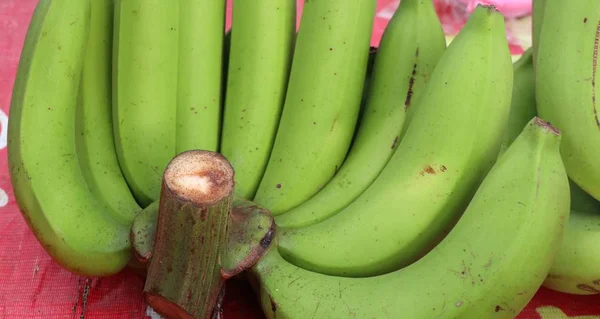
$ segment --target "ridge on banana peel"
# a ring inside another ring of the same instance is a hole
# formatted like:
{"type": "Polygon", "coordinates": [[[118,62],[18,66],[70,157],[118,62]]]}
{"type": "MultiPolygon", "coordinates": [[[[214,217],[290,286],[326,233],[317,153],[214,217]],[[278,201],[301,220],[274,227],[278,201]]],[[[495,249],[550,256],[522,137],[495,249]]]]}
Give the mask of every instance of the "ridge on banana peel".
{"type": "Polygon", "coordinates": [[[409,111],[413,111],[437,62],[444,52],[446,44],[442,27],[434,8],[432,1],[412,0],[403,0],[385,30],[375,57],[373,73],[366,92],[366,103],[357,126],[356,136],[348,154],[341,167],[323,189],[303,203],[276,217],[276,222],[279,227],[297,228],[305,227],[319,222],[335,214],[352,202],[373,182],[394,153],[402,138],[402,130],[407,123],[406,118],[409,111]]]}
{"type": "Polygon", "coordinates": [[[587,193],[600,200],[600,139],[600,115],[598,114],[596,92],[600,91],[600,81],[596,80],[599,41],[600,1],[592,0],[567,1],[559,0],[545,0],[545,6],[543,10],[543,19],[552,23],[543,23],[540,32],[535,64],[537,109],[540,116],[549,121],[564,133],[561,151],[569,177],[587,193]]]}
{"type": "Polygon", "coordinates": [[[531,49],[532,51],[533,63],[535,66],[539,44],[540,34],[542,26],[544,12],[546,0],[532,0],[532,29],[531,27],[532,35],[532,44],[531,49]]]}
{"type": "Polygon", "coordinates": [[[279,250],[283,257],[297,265],[310,270],[331,275],[362,277],[386,273],[410,264],[419,258],[438,241],[460,215],[479,184],[497,157],[509,114],[513,77],[513,67],[505,34],[504,17],[493,7],[479,5],[455,39],[448,47],[436,66],[418,104],[408,129],[398,148],[378,177],[357,199],[340,212],[317,224],[299,229],[280,228],[278,234],[279,250]]]}
{"type": "Polygon", "coordinates": [[[275,241],[264,257],[251,270],[253,287],[260,293],[262,307],[269,318],[330,318],[513,318],[526,306],[542,283],[551,265],[562,236],[569,213],[569,198],[568,179],[559,153],[560,133],[538,117],[531,120],[516,140],[500,158],[485,178],[463,215],[444,240],[421,259],[405,268],[383,275],[365,278],[354,278],[324,275],[298,267],[281,258],[275,241]]]}
{"type": "Polygon", "coordinates": [[[53,259],[64,268],[72,272],[89,276],[105,276],[117,273],[127,265],[131,255],[128,233],[130,226],[115,217],[117,212],[107,212],[108,208],[95,197],[87,184],[79,163],[75,140],[77,99],[91,20],[91,3],[86,0],[47,0],[38,2],[28,28],[14,86],[11,107],[11,120],[8,125],[8,157],[10,176],[17,202],[23,216],[39,242],[53,259]]]}

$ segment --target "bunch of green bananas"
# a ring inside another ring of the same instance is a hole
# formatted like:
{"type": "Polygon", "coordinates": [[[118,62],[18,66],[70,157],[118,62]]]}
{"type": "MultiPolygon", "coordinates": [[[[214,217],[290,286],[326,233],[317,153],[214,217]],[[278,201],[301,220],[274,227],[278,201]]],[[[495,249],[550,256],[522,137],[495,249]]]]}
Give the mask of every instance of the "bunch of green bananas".
{"type": "Polygon", "coordinates": [[[597,1],[534,0],[533,46],[513,65],[508,47],[503,15],[492,6],[479,5],[455,39],[448,46],[431,0],[402,0],[385,31],[375,54],[369,48],[377,0],[306,0],[297,32],[296,5],[292,0],[234,0],[231,32],[224,33],[226,0],[40,0],[29,27],[14,88],[8,138],[10,175],[21,212],[43,247],[64,268],[83,275],[106,276],[119,272],[132,262],[131,233],[133,220],[140,216],[133,234],[152,222],[152,211],[157,211],[162,175],[170,159],[187,150],[199,149],[223,153],[235,170],[235,196],[270,210],[276,220],[276,236],[265,255],[247,272],[270,318],[510,318],[516,316],[542,284],[557,290],[575,293],[600,293],[600,271],[596,271],[593,244],[600,235],[600,168],[592,158],[600,148],[594,139],[600,126],[595,101],[600,5],[597,1]],[[542,17],[554,22],[542,25],[542,17]]]}

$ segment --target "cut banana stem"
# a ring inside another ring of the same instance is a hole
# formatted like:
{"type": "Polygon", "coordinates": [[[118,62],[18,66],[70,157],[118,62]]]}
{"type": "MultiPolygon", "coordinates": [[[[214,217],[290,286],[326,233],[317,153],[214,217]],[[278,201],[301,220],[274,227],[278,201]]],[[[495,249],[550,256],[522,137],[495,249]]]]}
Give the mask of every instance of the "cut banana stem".
{"type": "Polygon", "coordinates": [[[76,114],[76,131],[75,135],[78,159],[86,181],[95,197],[103,204],[107,206],[107,212],[115,213],[115,217],[126,224],[130,224],[141,209],[133,195],[122,172],[118,161],[113,130],[112,105],[112,55],[114,8],[113,0],[97,0],[91,1],[91,20],[80,86],[78,104],[76,114]]]}
{"type": "Polygon", "coordinates": [[[157,0],[115,0],[115,21],[113,63],[113,109],[113,122],[118,159],[124,175],[138,202],[144,207],[159,198],[162,175],[167,164],[176,155],[176,128],[178,69],[179,1],[157,0]]]}
{"type": "Polygon", "coordinates": [[[296,23],[296,2],[288,0],[235,0],[233,4],[233,27],[236,32],[231,34],[231,41],[227,81],[227,92],[225,104],[221,149],[221,153],[231,162],[236,172],[236,196],[252,200],[263,176],[275,137],[286,93],[295,37],[296,23]]]}
{"type": "Polygon", "coordinates": [[[395,151],[402,138],[401,132],[404,126],[407,109],[418,107],[416,102],[420,98],[437,62],[446,49],[444,33],[431,1],[413,0],[403,0],[384,32],[374,63],[374,67],[366,102],[356,138],[348,155],[340,169],[321,191],[303,203],[276,218],[277,224],[282,227],[297,228],[308,226],[319,222],[337,213],[358,197],[377,177],[395,151]]]}
{"type": "MultiPolygon", "coordinates": [[[[316,319],[343,318],[515,318],[530,301],[543,282],[560,244],[569,214],[569,192],[568,179],[559,153],[560,133],[543,120],[536,118],[531,120],[516,140],[495,164],[479,188],[460,220],[443,241],[422,258],[406,268],[383,275],[366,278],[352,278],[320,274],[293,265],[280,256],[276,245],[271,246],[267,253],[251,271],[261,297],[262,307],[268,318],[289,319],[306,318],[307,314],[316,319]]],[[[333,252],[338,247],[324,241],[333,252]]],[[[377,250],[379,243],[373,243],[371,247],[377,250]]]]}
{"type": "Polygon", "coordinates": [[[42,246],[58,264],[72,272],[87,276],[108,276],[121,271],[127,264],[131,256],[129,240],[129,225],[116,218],[117,212],[108,212],[108,208],[91,192],[79,163],[75,140],[77,100],[91,21],[91,3],[86,0],[51,0],[39,2],[32,17],[25,41],[12,95],[11,116],[8,126],[8,159],[11,179],[17,203],[27,223],[42,246]]]}
{"type": "Polygon", "coordinates": [[[569,1],[559,0],[546,0],[543,20],[552,22],[543,24],[540,35],[536,65],[536,91],[537,109],[540,116],[549,121],[564,133],[561,151],[569,177],[587,193],[600,200],[600,126],[600,117],[598,110],[596,93],[600,91],[600,82],[596,78],[600,40],[600,1],[592,0],[569,1]]]}
{"type": "MultiPolygon", "coordinates": [[[[227,244],[226,249],[220,257],[221,271],[222,278],[226,280],[236,276],[255,265],[258,260],[263,256],[273,240],[275,233],[275,224],[272,216],[269,211],[249,201],[237,197],[234,202],[227,228],[227,244]]],[[[131,232],[131,241],[138,261],[135,265],[145,275],[147,263],[151,260],[156,238],[156,227],[158,216],[158,201],[151,204],[135,217],[131,232]]]]}
{"type": "Polygon", "coordinates": [[[164,173],[156,231],[156,238],[144,288],[144,298],[155,311],[168,318],[208,318],[212,315],[222,290],[224,281],[221,276],[220,256],[225,250],[227,239],[227,223],[232,205],[234,182],[234,171],[228,161],[220,154],[207,151],[186,151],[174,158],[169,164],[164,173]]]}
{"type": "MultiPolygon", "coordinates": [[[[260,183],[253,201],[278,215],[302,203],[315,194],[334,176],[347,154],[354,132],[360,106],[370,46],[370,42],[377,1],[371,0],[361,1],[330,0],[326,1],[305,1],[297,38],[286,97],[274,143],[264,175],[260,183]]],[[[232,41],[236,41],[237,26],[235,26],[232,41]]]]}
{"type": "Polygon", "coordinates": [[[513,68],[505,33],[504,18],[495,8],[479,5],[461,31],[447,49],[437,64],[420,99],[406,134],[388,163],[373,183],[354,201],[340,212],[321,222],[304,228],[294,229],[279,228],[278,236],[282,255],[300,267],[332,275],[364,277],[389,272],[408,265],[427,252],[461,214],[481,181],[497,157],[509,114],[513,80],[513,68]]]}
{"type": "Polygon", "coordinates": [[[224,36],[226,0],[179,0],[179,36],[177,98],[176,152],[180,153],[184,151],[196,149],[212,151],[218,151],[221,125],[222,83],[223,44],[224,36]]]}

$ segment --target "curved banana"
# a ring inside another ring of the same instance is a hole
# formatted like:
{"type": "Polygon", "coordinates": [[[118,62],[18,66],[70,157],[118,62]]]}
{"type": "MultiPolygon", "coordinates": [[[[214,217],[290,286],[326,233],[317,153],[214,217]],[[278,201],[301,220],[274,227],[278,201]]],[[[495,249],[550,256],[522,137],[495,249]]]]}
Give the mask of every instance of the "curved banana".
{"type": "Polygon", "coordinates": [[[221,122],[223,55],[226,0],[201,1],[195,0],[179,0],[179,36],[177,96],[176,133],[176,153],[197,149],[212,151],[217,151],[219,145],[221,122]]]}
{"type": "Polygon", "coordinates": [[[331,0],[327,1],[307,1],[304,6],[290,73],[289,83],[278,129],[267,166],[253,201],[271,210],[274,215],[280,214],[300,204],[319,191],[333,176],[344,160],[354,133],[361,100],[370,46],[371,35],[377,2],[373,0],[360,1],[331,0]]]}
{"type": "Polygon", "coordinates": [[[115,0],[115,17],[113,63],[113,122],[118,159],[124,175],[138,202],[144,207],[159,198],[162,175],[167,164],[175,155],[178,72],[178,40],[179,18],[178,1],[154,0],[115,0]]]}
{"type": "MultiPolygon", "coordinates": [[[[559,152],[560,134],[543,121],[537,118],[532,120],[515,142],[494,166],[481,185],[460,220],[443,241],[424,257],[407,267],[384,275],[367,278],[352,278],[324,275],[306,270],[289,263],[279,255],[274,241],[267,253],[252,270],[254,283],[261,296],[262,306],[268,318],[389,318],[514,318],[532,298],[544,280],[563,235],[564,228],[569,212],[569,198],[568,179],[559,152]]],[[[380,243],[373,243],[373,249],[377,249],[380,243]]]]}
{"type": "MultiPolygon", "coordinates": [[[[565,235],[556,256],[555,260],[543,285],[548,288],[565,293],[580,294],[595,294],[600,293],[600,273],[597,266],[600,262],[595,248],[600,239],[600,203],[586,193],[569,179],[571,211],[565,235]]],[[[502,147],[501,154],[507,149],[520,133],[530,119],[536,116],[534,76],[532,56],[532,50],[530,47],[515,64],[513,96],[509,120],[502,147]]]]}
{"type": "Polygon", "coordinates": [[[116,217],[124,223],[130,224],[141,209],[131,192],[119,165],[114,140],[112,115],[112,47],[114,8],[113,0],[96,0],[91,2],[91,21],[80,86],[78,106],[76,112],[76,140],[77,154],[82,172],[91,191],[99,201],[108,207],[107,211],[116,213],[116,217]]]}
{"type": "Polygon", "coordinates": [[[296,2],[287,0],[235,0],[233,6],[233,26],[237,32],[232,34],[227,81],[227,91],[224,114],[221,148],[221,153],[229,160],[236,171],[235,177],[236,185],[235,190],[236,196],[248,199],[253,198],[261,180],[270,155],[286,93],[296,31],[296,2]]]}
{"type": "Polygon", "coordinates": [[[600,155],[600,117],[596,94],[600,91],[600,82],[596,78],[600,36],[600,1],[590,0],[572,1],[546,0],[544,19],[553,22],[543,25],[540,36],[536,66],[536,96],[538,113],[564,133],[561,151],[569,177],[587,193],[600,200],[600,164],[597,159],[600,155]]]}
{"type": "Polygon", "coordinates": [[[11,179],[17,202],[24,218],[40,243],[58,264],[75,273],[90,276],[102,276],[117,273],[127,265],[131,255],[128,232],[128,225],[120,223],[91,192],[79,165],[75,141],[75,120],[77,99],[91,19],[90,0],[46,0],[38,3],[28,29],[13,91],[10,120],[8,126],[8,157],[11,179]]]}
{"type": "Polygon", "coordinates": [[[545,287],[558,291],[566,293],[582,295],[596,294],[600,293],[600,271],[598,267],[600,260],[596,248],[600,238],[600,203],[581,189],[575,183],[571,183],[571,211],[565,237],[561,244],[554,262],[544,283],[545,287]]]}
{"type": "Polygon", "coordinates": [[[504,127],[508,119],[513,79],[512,62],[505,35],[503,16],[493,7],[479,5],[437,64],[421,98],[408,129],[397,150],[376,180],[353,202],[339,213],[317,224],[299,229],[280,229],[278,234],[281,254],[299,267],[328,274],[358,277],[375,275],[389,272],[414,262],[443,236],[444,232],[461,213],[498,154],[504,127]]]}
{"type": "Polygon", "coordinates": [[[437,62],[446,49],[444,33],[431,1],[413,0],[403,0],[385,30],[375,59],[373,77],[371,81],[364,112],[359,125],[357,135],[348,155],[340,169],[322,190],[305,202],[276,218],[277,225],[281,227],[299,228],[311,225],[321,221],[340,211],[354,200],[375,180],[394,152],[402,137],[400,133],[405,123],[406,112],[420,96],[437,62]]]}
{"type": "Polygon", "coordinates": [[[533,67],[532,48],[528,48],[523,54],[513,65],[513,86],[511,103],[511,107],[507,124],[500,149],[501,155],[513,142],[522,131],[528,122],[537,115],[535,93],[534,72],[533,67]]]}

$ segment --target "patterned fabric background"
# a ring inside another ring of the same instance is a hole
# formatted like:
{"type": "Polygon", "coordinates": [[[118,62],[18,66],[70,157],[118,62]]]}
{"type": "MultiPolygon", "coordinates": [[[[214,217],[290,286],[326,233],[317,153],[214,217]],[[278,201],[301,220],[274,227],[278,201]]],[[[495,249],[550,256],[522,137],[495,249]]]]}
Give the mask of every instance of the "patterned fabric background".
{"type": "MultiPolygon", "coordinates": [[[[159,318],[156,314],[144,304],[142,297],[143,279],[129,270],[108,278],[87,278],[74,275],[62,269],[53,262],[38,243],[21,216],[14,199],[8,173],[6,148],[11,92],[22,45],[30,18],[37,0],[0,0],[0,278],[0,318],[159,318]]],[[[525,319],[577,318],[582,319],[600,318],[600,296],[572,296],[555,292],[542,288],[518,318],[525,319]]],[[[531,5],[522,0],[504,0],[504,7],[499,7],[507,17],[507,33],[514,59],[530,46],[531,19],[528,15],[531,5]]],[[[264,318],[251,289],[243,282],[231,282],[228,287],[225,305],[225,319],[245,318],[264,318]]],[[[490,0],[437,0],[436,5],[449,42],[463,25],[472,6],[478,2],[494,2],[490,0]]],[[[389,19],[400,1],[388,0],[379,0],[377,17],[373,32],[372,44],[376,46],[389,19]]],[[[231,14],[231,5],[227,11],[231,14]]]]}

